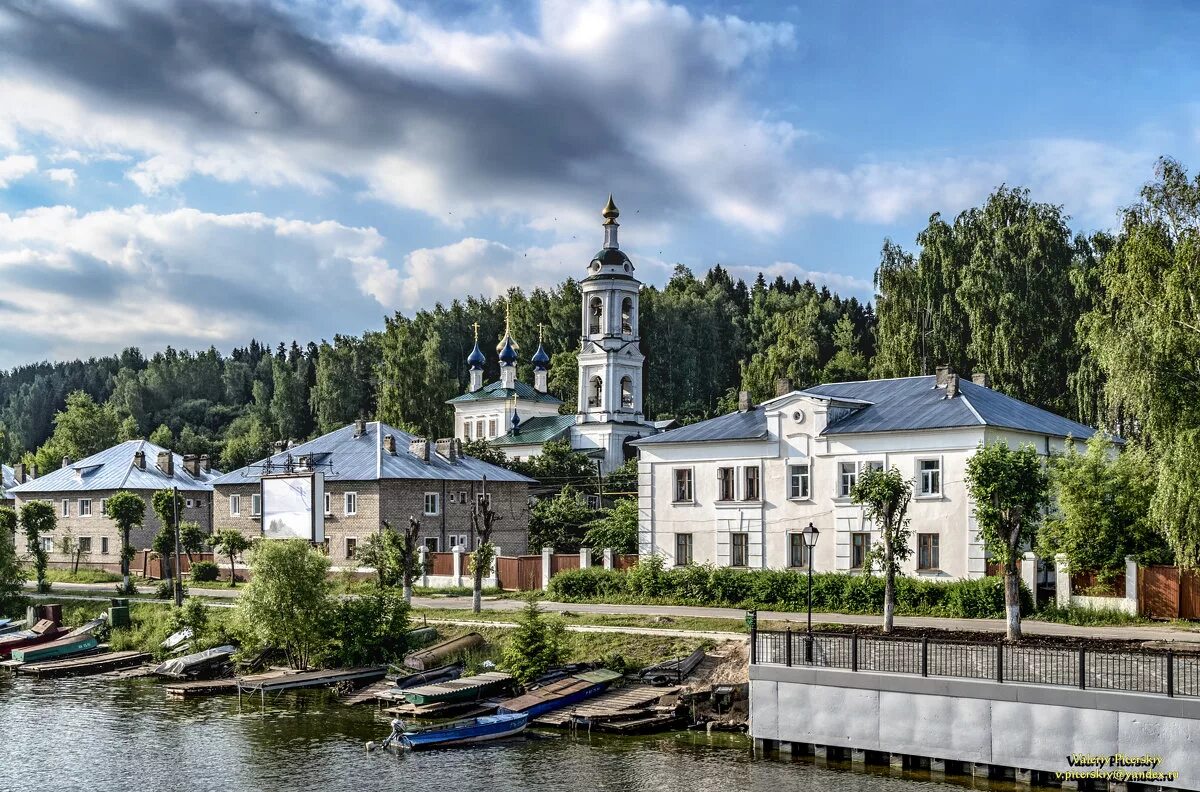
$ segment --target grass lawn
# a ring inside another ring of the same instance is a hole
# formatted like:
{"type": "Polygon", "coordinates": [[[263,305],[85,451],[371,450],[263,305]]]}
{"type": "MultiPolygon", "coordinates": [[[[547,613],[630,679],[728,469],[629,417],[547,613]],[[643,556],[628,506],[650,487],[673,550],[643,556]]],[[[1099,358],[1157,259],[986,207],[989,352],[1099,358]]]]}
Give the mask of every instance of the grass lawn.
{"type": "MultiPolygon", "coordinates": [[[[46,580],[52,582],[95,584],[116,583],[122,580],[119,574],[93,569],[80,569],[76,572],[67,569],[57,568],[51,568],[46,570],[46,580]]],[[[26,576],[32,580],[35,576],[30,570],[26,576]]]]}
{"type": "MultiPolygon", "coordinates": [[[[744,620],[723,618],[659,616],[577,613],[569,611],[563,614],[547,613],[547,618],[558,617],[567,625],[656,628],[705,632],[725,632],[749,634],[744,620]]],[[[414,608],[411,617],[415,624],[423,618],[445,620],[514,623],[518,616],[518,611],[486,611],[476,614],[468,610],[431,608],[414,608]]],[[[764,629],[773,629],[775,624],[763,622],[764,629]]],[[[786,625],[779,624],[782,630],[786,625]]]]}

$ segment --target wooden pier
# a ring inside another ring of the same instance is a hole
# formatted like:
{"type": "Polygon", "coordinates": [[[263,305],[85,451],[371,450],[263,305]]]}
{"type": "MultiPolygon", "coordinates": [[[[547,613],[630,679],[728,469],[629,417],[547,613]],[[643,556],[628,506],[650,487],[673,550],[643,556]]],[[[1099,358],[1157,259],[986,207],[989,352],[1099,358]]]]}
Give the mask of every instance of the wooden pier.
{"type": "Polygon", "coordinates": [[[374,667],[305,671],[279,671],[235,678],[239,692],[278,693],[286,690],[328,686],[346,682],[362,684],[377,681],[384,678],[386,671],[385,666],[374,667]]]}
{"type": "Polygon", "coordinates": [[[16,667],[16,672],[42,678],[95,675],[114,671],[138,665],[150,659],[151,655],[145,652],[131,651],[123,651],[89,655],[63,660],[24,664],[16,667]]]}
{"type": "Polygon", "coordinates": [[[175,682],[163,685],[167,695],[173,698],[185,699],[217,695],[232,694],[237,693],[237,681],[231,678],[224,679],[175,682]]]}
{"type": "Polygon", "coordinates": [[[634,718],[651,716],[650,708],[664,697],[678,693],[680,687],[657,687],[646,685],[633,685],[611,691],[583,702],[577,706],[551,712],[536,719],[532,722],[537,725],[561,727],[569,726],[574,721],[594,719],[634,718]]]}

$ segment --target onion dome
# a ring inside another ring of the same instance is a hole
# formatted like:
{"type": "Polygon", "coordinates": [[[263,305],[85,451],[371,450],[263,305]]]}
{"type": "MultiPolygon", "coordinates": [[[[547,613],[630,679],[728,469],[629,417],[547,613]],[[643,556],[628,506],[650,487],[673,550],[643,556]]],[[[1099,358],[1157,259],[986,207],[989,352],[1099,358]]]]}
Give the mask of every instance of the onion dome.
{"type": "Polygon", "coordinates": [[[532,357],[531,360],[536,371],[537,370],[546,370],[550,362],[550,357],[545,351],[541,343],[539,343],[539,347],[532,357]]]}
{"type": "Polygon", "coordinates": [[[477,340],[473,349],[467,359],[470,369],[475,370],[482,370],[486,364],[486,359],[479,346],[477,340]]]}
{"type": "Polygon", "coordinates": [[[511,425],[512,433],[517,434],[519,431],[521,420],[517,412],[514,410],[510,423],[511,425]]]}
{"type": "Polygon", "coordinates": [[[619,211],[614,201],[611,192],[608,201],[602,213],[606,225],[616,224],[616,220],[619,216],[619,211]]]}
{"type": "Polygon", "coordinates": [[[510,337],[506,335],[504,339],[503,345],[499,353],[499,360],[502,365],[515,365],[517,360],[517,353],[510,337]]]}

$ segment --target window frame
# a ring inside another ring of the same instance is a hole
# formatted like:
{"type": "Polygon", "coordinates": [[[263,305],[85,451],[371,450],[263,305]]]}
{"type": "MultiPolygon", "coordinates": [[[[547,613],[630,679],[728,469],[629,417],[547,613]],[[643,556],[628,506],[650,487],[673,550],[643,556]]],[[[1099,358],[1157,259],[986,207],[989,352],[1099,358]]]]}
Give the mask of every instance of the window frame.
{"type": "Polygon", "coordinates": [[[92,517],[92,498],[80,498],[77,502],[77,507],[80,517],[92,517]],[[86,505],[86,511],[85,508],[85,503],[86,505]]]}
{"type": "Polygon", "coordinates": [[[252,493],[250,497],[250,517],[262,517],[262,498],[261,493],[252,493]]]}
{"type": "Polygon", "coordinates": [[[436,516],[441,514],[441,504],[440,493],[436,492],[425,492],[423,503],[423,516],[436,516]],[[433,498],[433,509],[430,511],[430,499],[433,498]]]}
{"type": "Polygon", "coordinates": [[[103,535],[100,539],[100,555],[109,555],[109,538],[103,535]]]}
{"type": "Polygon", "coordinates": [[[872,546],[871,531],[853,531],[850,535],[850,569],[853,571],[863,571],[866,567],[866,562],[872,546]],[[856,558],[860,546],[862,559],[856,558]],[[856,542],[860,539],[862,540],[861,545],[856,542]]]}
{"type": "Polygon", "coordinates": [[[102,517],[107,517],[107,506],[108,498],[101,498],[100,503],[100,513],[102,517]]]}
{"type": "Polygon", "coordinates": [[[70,499],[65,498],[61,500],[61,510],[60,517],[70,517],[70,499]]]}
{"type": "Polygon", "coordinates": [[[811,463],[796,463],[788,465],[788,499],[795,501],[808,501],[812,499],[811,476],[811,463]],[[798,490],[798,482],[803,482],[802,492],[798,490]]]}
{"type": "Polygon", "coordinates": [[[328,492],[324,492],[324,516],[332,516],[332,493],[328,492]]]}
{"type": "Polygon", "coordinates": [[[422,546],[424,546],[427,552],[440,552],[440,537],[436,536],[427,536],[422,539],[422,546]]]}
{"type": "Polygon", "coordinates": [[[92,537],[88,536],[81,536],[76,539],[77,544],[76,551],[78,555],[91,555],[91,545],[92,537]],[[84,543],[86,543],[86,550],[85,548],[84,543]]]}
{"type": "Polygon", "coordinates": [[[229,497],[229,513],[231,517],[238,517],[242,516],[240,507],[241,499],[240,493],[232,493],[229,497]]]}
{"type": "Polygon", "coordinates": [[[694,560],[694,534],[690,533],[676,533],[675,554],[675,566],[687,566],[692,564],[694,560]],[[686,556],[686,560],[681,560],[681,556],[686,556]],[[686,551],[681,553],[681,548],[686,551]]]}
{"type": "Polygon", "coordinates": [[[743,468],[742,475],[742,482],[743,488],[741,500],[745,502],[759,502],[762,498],[762,473],[759,465],[748,465],[743,468]]]}
{"type": "Polygon", "coordinates": [[[730,556],[729,563],[730,567],[739,568],[749,568],[749,532],[742,531],[730,532],[730,556]],[[743,555],[742,563],[737,563],[737,557],[739,552],[743,555]]]}
{"type": "Polygon", "coordinates": [[[943,497],[943,466],[941,457],[925,457],[916,459],[917,471],[917,497],[933,499],[943,497]],[[926,476],[928,472],[936,481],[936,489],[926,490],[926,476]],[[927,471],[923,466],[928,463],[932,463],[937,467],[927,471]]]}
{"type": "Polygon", "coordinates": [[[477,418],[475,421],[475,439],[485,439],[485,419],[481,418],[477,418]]]}
{"type": "Polygon", "coordinates": [[[859,468],[859,463],[855,461],[843,461],[838,463],[837,499],[849,499],[854,487],[857,483],[859,468]],[[848,476],[850,480],[848,486],[846,485],[848,476]]]}
{"type": "Polygon", "coordinates": [[[717,502],[722,503],[727,503],[737,501],[737,496],[736,487],[737,483],[736,468],[732,466],[717,467],[717,481],[718,485],[717,498],[717,502]],[[728,484],[728,490],[725,488],[728,484]]]}
{"type": "Polygon", "coordinates": [[[357,547],[357,542],[358,540],[356,536],[348,536],[344,538],[343,548],[344,552],[344,556],[348,561],[356,559],[357,547]]]}
{"type": "Polygon", "coordinates": [[[917,570],[921,572],[940,572],[940,532],[923,532],[917,534],[918,543],[917,562],[917,570]]]}
{"type": "Polygon", "coordinates": [[[498,420],[495,416],[488,418],[488,438],[491,439],[498,436],[498,420]]]}
{"type": "Polygon", "coordinates": [[[193,508],[194,504],[194,500],[190,498],[186,498],[188,499],[185,499],[185,508],[193,508]]]}
{"type": "Polygon", "coordinates": [[[672,469],[672,504],[693,504],[696,502],[695,497],[695,479],[694,468],[690,467],[677,467],[672,469]],[[680,474],[686,474],[687,498],[678,498],[679,492],[679,480],[680,474]]]}
{"type": "Polygon", "coordinates": [[[355,490],[343,493],[343,511],[345,516],[356,516],[358,513],[358,494],[355,490]],[[353,499],[353,509],[351,509],[351,499],[353,499]]]}
{"type": "Polygon", "coordinates": [[[788,532],[788,568],[793,569],[807,569],[811,563],[811,552],[806,543],[802,532],[788,532]],[[796,563],[795,551],[798,546],[800,550],[801,563],[796,563]]]}

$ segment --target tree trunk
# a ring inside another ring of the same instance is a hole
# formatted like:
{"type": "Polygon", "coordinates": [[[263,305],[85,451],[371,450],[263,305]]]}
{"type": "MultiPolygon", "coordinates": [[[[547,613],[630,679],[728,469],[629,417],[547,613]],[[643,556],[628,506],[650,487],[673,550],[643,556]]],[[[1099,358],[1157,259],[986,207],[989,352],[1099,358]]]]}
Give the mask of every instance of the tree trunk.
{"type": "Polygon", "coordinates": [[[895,605],[895,572],[889,567],[885,574],[884,611],[883,616],[884,620],[883,625],[883,633],[888,634],[892,632],[893,628],[895,605]]]}
{"type": "Polygon", "coordinates": [[[1020,608],[1019,585],[1019,578],[1014,560],[1006,563],[1004,583],[1005,591],[1005,603],[1007,622],[1007,637],[1009,641],[1018,641],[1022,638],[1020,608]]]}
{"type": "Polygon", "coordinates": [[[411,605],[413,591],[412,588],[412,583],[406,578],[403,585],[403,595],[405,602],[411,605]]]}
{"type": "Polygon", "coordinates": [[[481,612],[482,573],[483,571],[480,564],[476,563],[473,578],[472,608],[473,612],[477,614],[481,612]]]}
{"type": "Polygon", "coordinates": [[[229,587],[236,587],[235,562],[235,558],[234,554],[230,554],[230,578],[229,587]]]}
{"type": "Polygon", "coordinates": [[[129,591],[130,569],[130,559],[127,551],[129,544],[129,536],[127,531],[122,530],[121,557],[121,569],[123,580],[123,589],[122,593],[127,594],[129,591]]]}

